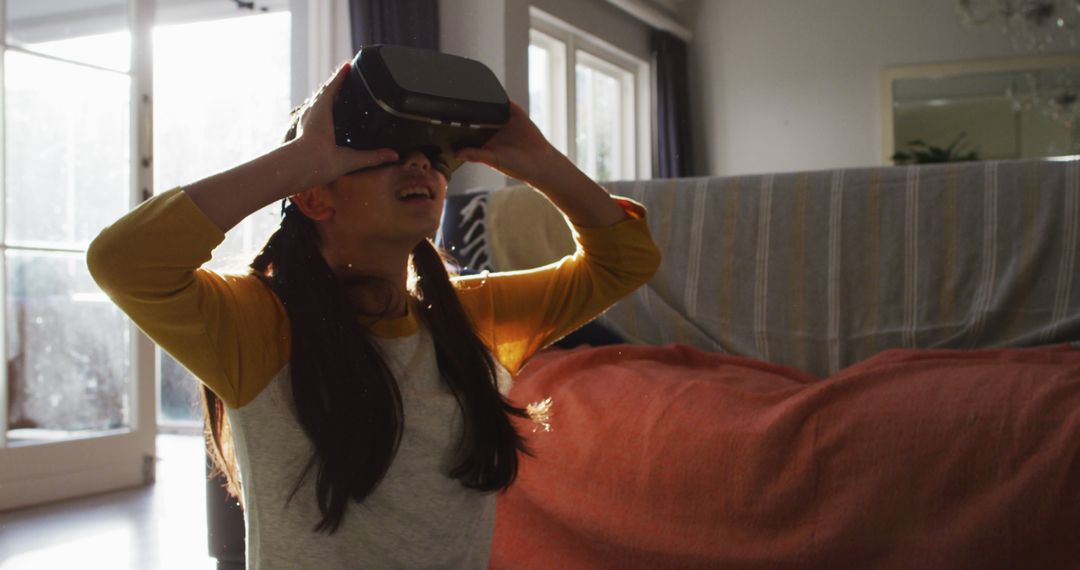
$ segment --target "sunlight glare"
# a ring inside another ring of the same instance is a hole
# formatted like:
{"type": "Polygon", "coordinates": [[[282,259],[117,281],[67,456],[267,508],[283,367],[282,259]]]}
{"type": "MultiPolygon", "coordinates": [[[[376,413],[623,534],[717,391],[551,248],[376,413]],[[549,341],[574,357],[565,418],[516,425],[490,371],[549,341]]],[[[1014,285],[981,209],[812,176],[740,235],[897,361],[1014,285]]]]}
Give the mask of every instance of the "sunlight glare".
{"type": "Polygon", "coordinates": [[[128,526],[119,526],[102,532],[15,555],[0,562],[0,570],[39,570],[45,568],[86,568],[88,563],[95,561],[108,560],[110,564],[120,564],[115,567],[124,567],[133,563],[132,554],[138,549],[133,530],[128,526]]]}
{"type": "Polygon", "coordinates": [[[68,38],[61,40],[29,44],[25,46],[28,50],[67,60],[83,62],[119,71],[128,71],[130,67],[131,34],[127,31],[109,33],[68,38]]]}

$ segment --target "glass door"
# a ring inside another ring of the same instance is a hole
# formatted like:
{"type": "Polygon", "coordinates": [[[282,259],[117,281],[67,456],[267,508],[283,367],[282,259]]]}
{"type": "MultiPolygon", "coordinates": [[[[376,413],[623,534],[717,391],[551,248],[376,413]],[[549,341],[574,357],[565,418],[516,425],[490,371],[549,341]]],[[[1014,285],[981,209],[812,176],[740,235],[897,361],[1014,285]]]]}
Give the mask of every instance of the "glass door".
{"type": "Polygon", "coordinates": [[[98,289],[86,270],[85,251],[92,237],[151,191],[149,30],[152,19],[146,3],[126,0],[7,0],[3,4],[3,34],[0,156],[2,167],[0,231],[0,292],[5,300],[0,309],[6,365],[0,372],[0,510],[148,483],[154,479],[154,436],[156,431],[153,348],[98,289]]]}
{"type": "MultiPolygon", "coordinates": [[[[5,30],[2,77],[2,169],[0,293],[7,301],[0,309],[0,339],[6,348],[7,367],[0,371],[0,510],[148,483],[154,479],[154,438],[159,428],[198,434],[201,426],[196,404],[196,380],[166,354],[160,353],[95,286],[85,267],[85,248],[103,227],[151,195],[225,169],[277,145],[285,131],[292,96],[291,21],[288,0],[266,0],[254,7],[220,0],[2,0],[5,30]]],[[[210,263],[215,270],[242,270],[278,223],[273,205],[232,229],[210,263]]]]}
{"type": "MultiPolygon", "coordinates": [[[[251,159],[277,146],[285,133],[291,104],[291,15],[285,2],[259,4],[265,11],[238,10],[201,12],[196,20],[191,13],[170,11],[167,2],[159,1],[154,37],[154,187],[158,193],[195,181],[251,159]]],[[[160,352],[160,392],[159,425],[164,432],[202,433],[197,380],[165,352],[160,352]]],[[[280,222],[280,206],[274,203],[230,230],[206,267],[222,272],[245,273],[247,266],[280,222]]]]}

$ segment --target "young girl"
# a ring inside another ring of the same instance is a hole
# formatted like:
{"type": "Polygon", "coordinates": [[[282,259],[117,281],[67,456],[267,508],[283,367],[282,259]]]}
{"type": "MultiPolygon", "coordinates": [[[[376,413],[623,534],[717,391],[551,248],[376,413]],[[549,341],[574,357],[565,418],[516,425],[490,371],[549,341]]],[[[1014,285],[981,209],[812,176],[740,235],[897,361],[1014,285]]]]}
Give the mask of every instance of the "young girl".
{"type": "Polygon", "coordinates": [[[534,353],[591,319],[651,277],[660,262],[640,204],[610,196],[556,151],[516,104],[509,121],[482,149],[462,149],[457,158],[483,163],[527,183],[547,196],[573,224],[579,251],[555,264],[529,271],[450,278],[430,238],[439,226],[447,182],[446,168],[417,151],[399,157],[393,150],[357,151],[334,144],[331,102],[349,69],[347,63],[297,112],[284,144],[248,163],[148,200],[101,233],[90,246],[87,262],[96,281],[143,331],[204,383],[212,452],[245,508],[248,568],[485,568],[494,529],[494,491],[508,487],[515,478],[523,442],[508,416],[524,414],[506,401],[511,378],[534,353]],[[252,263],[249,275],[221,275],[201,268],[229,229],[260,207],[288,198],[281,225],[252,263]]]}

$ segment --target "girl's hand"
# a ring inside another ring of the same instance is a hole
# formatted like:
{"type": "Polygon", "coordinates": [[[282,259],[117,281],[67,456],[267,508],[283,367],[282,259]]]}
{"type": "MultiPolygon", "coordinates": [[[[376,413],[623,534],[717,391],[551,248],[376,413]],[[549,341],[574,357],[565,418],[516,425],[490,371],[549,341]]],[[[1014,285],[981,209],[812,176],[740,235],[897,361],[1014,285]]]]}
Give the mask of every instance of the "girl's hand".
{"type": "Polygon", "coordinates": [[[608,195],[606,191],[577,168],[570,160],[551,145],[521,107],[511,101],[511,119],[481,148],[464,148],[455,153],[457,158],[486,164],[507,175],[525,182],[542,193],[575,224],[582,227],[606,227],[625,219],[627,215],[622,207],[608,195]]]}
{"type": "Polygon", "coordinates": [[[455,153],[456,159],[483,163],[513,178],[535,185],[543,176],[553,160],[567,159],[555,149],[531,120],[525,110],[511,100],[510,105],[511,112],[509,121],[501,128],[481,148],[463,148],[455,153]]]}
{"type": "Polygon", "coordinates": [[[333,105],[335,98],[350,70],[351,64],[347,61],[338,69],[336,73],[305,101],[301,108],[296,134],[295,143],[303,147],[312,167],[311,187],[326,184],[341,176],[356,170],[398,160],[398,154],[395,150],[387,148],[372,150],[358,150],[336,144],[333,116],[333,105]]]}
{"type": "Polygon", "coordinates": [[[249,161],[191,184],[185,185],[184,190],[191,199],[222,232],[226,232],[252,213],[267,205],[312,188],[325,185],[348,172],[398,160],[397,153],[390,149],[361,151],[336,145],[332,114],[333,100],[349,70],[347,62],[300,108],[295,138],[249,161]]]}

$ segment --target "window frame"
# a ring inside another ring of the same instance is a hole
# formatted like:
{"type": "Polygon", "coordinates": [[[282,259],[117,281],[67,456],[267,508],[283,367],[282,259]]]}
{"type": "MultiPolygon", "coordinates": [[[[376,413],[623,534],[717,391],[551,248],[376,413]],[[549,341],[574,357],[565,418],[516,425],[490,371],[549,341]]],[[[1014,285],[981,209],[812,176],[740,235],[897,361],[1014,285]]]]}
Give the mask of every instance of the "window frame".
{"type": "MultiPolygon", "coordinates": [[[[566,130],[554,129],[552,143],[562,152],[572,159],[576,156],[577,109],[576,104],[576,71],[580,53],[588,65],[628,74],[629,80],[623,80],[623,122],[632,122],[631,137],[624,137],[620,149],[623,165],[622,171],[614,178],[627,180],[652,178],[651,74],[649,63],[612,44],[535,7],[530,7],[530,46],[537,45],[549,50],[555,45],[552,39],[565,45],[562,61],[566,62],[559,81],[553,81],[548,87],[552,108],[553,123],[566,130]]],[[[558,74],[560,70],[553,70],[552,74],[558,74]]]]}
{"type": "MultiPolygon", "coordinates": [[[[140,382],[153,373],[153,345],[140,334],[129,334],[129,353],[131,359],[128,390],[131,410],[129,423],[121,428],[29,442],[12,442],[8,436],[7,398],[9,379],[6,368],[0,372],[0,463],[13,467],[0,474],[0,487],[6,487],[10,492],[0,497],[0,511],[151,482],[154,477],[154,440],[156,429],[154,397],[140,382]]],[[[135,0],[124,0],[122,10],[126,29],[132,35],[128,70],[117,70],[33,51],[8,38],[8,0],[0,2],[0,128],[0,170],[7,172],[6,114],[8,110],[6,57],[8,53],[23,53],[39,58],[129,77],[128,123],[129,173],[126,191],[131,202],[137,203],[152,183],[150,176],[150,103],[152,95],[149,30],[154,18],[154,5],[135,0]]],[[[6,198],[9,191],[6,179],[0,181],[0,250],[5,256],[0,262],[0,320],[6,325],[0,328],[0,345],[7,351],[7,324],[10,318],[7,305],[7,253],[17,251],[47,253],[85,253],[88,244],[55,245],[47,247],[43,244],[17,244],[8,239],[6,198]]],[[[129,331],[136,330],[129,321],[129,331]]]]}

